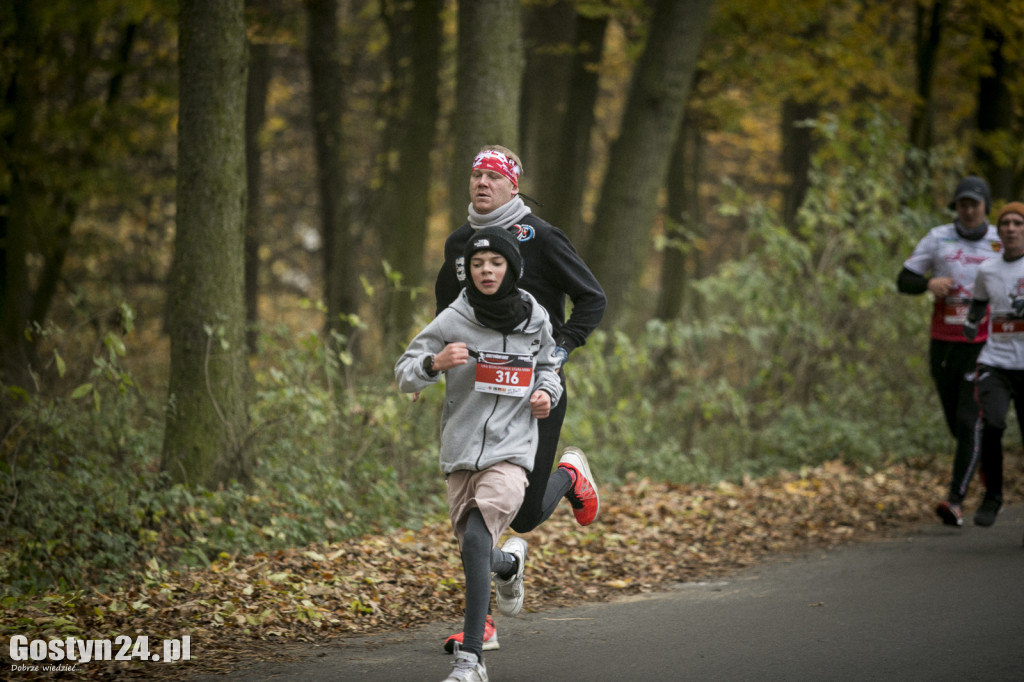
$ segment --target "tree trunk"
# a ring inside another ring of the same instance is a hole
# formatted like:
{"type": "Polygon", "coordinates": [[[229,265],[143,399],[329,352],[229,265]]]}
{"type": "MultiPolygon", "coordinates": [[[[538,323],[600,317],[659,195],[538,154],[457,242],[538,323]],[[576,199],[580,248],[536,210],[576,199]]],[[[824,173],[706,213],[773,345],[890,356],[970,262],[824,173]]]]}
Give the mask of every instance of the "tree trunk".
{"type": "Polygon", "coordinates": [[[344,193],[346,173],[343,145],[344,82],[337,0],[307,0],[308,56],[312,83],[311,98],[322,230],[325,249],[324,273],[326,284],[327,331],[337,333],[350,342],[355,327],[348,322],[348,316],[358,312],[359,282],[356,269],[356,251],[345,211],[344,193]]]}
{"type": "Polygon", "coordinates": [[[690,89],[712,0],[659,0],[650,24],[648,40],[635,72],[619,138],[613,143],[588,253],[588,261],[609,298],[605,319],[614,325],[628,306],[626,295],[641,269],[641,259],[650,252],[650,231],[658,210],[658,194],[664,182],[673,147],[690,89]]]}
{"type": "Polygon", "coordinates": [[[28,260],[32,242],[31,237],[38,229],[34,224],[31,197],[29,161],[32,157],[31,141],[34,135],[32,120],[38,94],[36,84],[36,47],[32,38],[35,34],[33,25],[34,11],[32,5],[17,3],[14,7],[14,17],[18,29],[15,33],[16,71],[16,86],[5,93],[9,111],[13,112],[13,133],[9,139],[10,149],[9,167],[11,175],[9,204],[4,219],[4,239],[0,243],[3,278],[0,289],[0,378],[7,382],[27,388],[30,381],[30,345],[24,333],[30,319],[31,299],[28,260]]]}
{"type": "Polygon", "coordinates": [[[936,0],[930,8],[919,3],[915,9],[915,69],[916,99],[913,103],[909,128],[909,145],[904,166],[904,178],[900,201],[902,205],[930,204],[932,198],[926,190],[931,174],[929,153],[934,143],[934,117],[935,111],[934,82],[943,26],[949,0],[936,0]]]}
{"type": "Polygon", "coordinates": [[[1017,69],[1016,63],[1008,62],[1003,53],[1006,42],[1006,36],[999,27],[987,23],[984,30],[985,43],[989,48],[989,70],[979,78],[977,117],[977,133],[974,148],[974,157],[981,175],[988,179],[994,200],[1015,198],[1015,170],[1008,154],[1013,135],[1014,101],[1009,85],[1017,69]]]}
{"type": "Polygon", "coordinates": [[[539,198],[544,202],[546,217],[555,225],[563,229],[580,249],[586,242],[583,232],[582,203],[588,179],[591,134],[595,119],[595,105],[599,90],[598,69],[602,56],[608,20],[606,16],[595,18],[580,16],[577,20],[577,36],[570,77],[568,101],[555,156],[558,166],[555,176],[558,181],[555,190],[540,191],[539,198]]]}
{"type": "Polygon", "coordinates": [[[569,79],[572,62],[571,49],[574,43],[576,14],[573,5],[565,0],[558,0],[550,4],[529,6],[525,9],[523,42],[525,57],[522,82],[520,114],[520,147],[517,151],[524,164],[523,191],[547,204],[547,198],[562,191],[557,176],[558,159],[553,152],[558,149],[567,107],[569,79]]]}
{"type": "Polygon", "coordinates": [[[247,479],[250,471],[243,445],[247,423],[245,389],[247,375],[244,327],[245,140],[246,36],[242,0],[180,0],[179,59],[180,84],[177,205],[175,254],[169,280],[171,358],[168,407],[162,466],[173,482],[214,488],[233,479],[247,479]]]}
{"type": "Polygon", "coordinates": [[[386,259],[394,271],[401,275],[401,286],[396,286],[390,293],[388,321],[386,335],[388,345],[408,342],[406,335],[412,325],[416,304],[412,290],[423,285],[425,251],[432,185],[431,152],[434,146],[439,109],[438,88],[439,84],[442,0],[422,0],[407,8],[396,8],[391,20],[390,49],[394,82],[389,129],[394,136],[393,151],[390,158],[387,188],[383,202],[386,259]]]}
{"type": "Polygon", "coordinates": [[[686,285],[691,271],[699,271],[699,254],[692,248],[695,241],[704,235],[698,234],[704,224],[700,201],[699,187],[703,172],[704,144],[700,128],[692,116],[692,110],[688,108],[678,134],[667,178],[667,217],[665,230],[667,241],[663,254],[661,270],[661,282],[655,316],[659,319],[674,319],[682,314],[687,296],[686,285]]]}
{"type": "MultiPolygon", "coordinates": [[[[782,221],[791,231],[796,234],[796,215],[805,198],[810,186],[809,174],[812,158],[816,148],[814,130],[802,124],[803,120],[816,120],[820,114],[820,102],[803,94],[800,98],[789,96],[783,101],[780,114],[781,167],[786,179],[782,193],[782,221]]],[[[827,28],[826,18],[821,16],[796,34],[800,40],[815,45],[823,39],[827,28]]]]}
{"type": "MultiPolygon", "coordinates": [[[[46,88],[43,71],[48,60],[38,48],[55,38],[41,22],[38,7],[18,5],[14,14],[17,31],[14,40],[16,67],[15,85],[6,92],[13,115],[13,133],[5,145],[9,145],[10,194],[4,230],[6,234],[2,254],[3,281],[0,285],[0,378],[28,389],[39,364],[32,325],[44,323],[56,293],[71,240],[71,227],[79,208],[74,197],[84,159],[75,156],[70,167],[62,167],[41,147],[40,138],[46,137],[44,117],[47,105],[42,93],[46,88]],[[32,255],[40,257],[40,266],[32,268],[29,264],[32,255]]],[[[75,70],[70,80],[80,82],[88,78],[90,64],[84,59],[72,62],[75,70]]],[[[77,112],[89,104],[73,96],[67,107],[77,112]]],[[[83,148],[90,150],[90,130],[79,130],[83,148]]]]}
{"type": "Polygon", "coordinates": [[[115,108],[121,98],[123,80],[130,70],[137,25],[130,21],[103,26],[109,18],[104,12],[89,10],[71,12],[60,21],[51,21],[42,3],[15,3],[11,12],[13,30],[5,34],[4,44],[13,68],[4,88],[4,104],[10,113],[1,143],[8,180],[0,234],[0,374],[6,381],[27,388],[39,377],[31,372],[39,370],[33,325],[45,323],[64,276],[65,259],[72,245],[72,230],[82,198],[95,196],[117,153],[110,150],[122,148],[125,127],[115,108]]]}
{"type": "Polygon", "coordinates": [[[802,204],[810,187],[810,176],[811,160],[815,150],[814,130],[800,122],[816,119],[820,113],[820,107],[816,101],[799,101],[789,98],[783,102],[781,116],[781,138],[782,142],[781,165],[787,180],[783,189],[783,207],[782,214],[783,224],[795,232],[797,211],[802,204]]]}
{"type": "Polygon", "coordinates": [[[245,133],[247,202],[245,238],[245,291],[246,313],[246,345],[249,353],[256,353],[258,344],[260,249],[262,241],[261,231],[264,218],[262,188],[262,148],[259,137],[265,120],[267,94],[272,72],[271,47],[266,41],[249,42],[249,69],[246,99],[245,133]]]}
{"type": "Polygon", "coordinates": [[[518,124],[523,56],[520,19],[520,0],[476,0],[459,4],[458,29],[456,103],[453,119],[454,138],[449,187],[450,223],[457,225],[465,222],[469,203],[468,188],[471,161],[482,146],[496,143],[516,150],[518,146],[518,124]]]}
{"type": "Polygon", "coordinates": [[[936,0],[930,9],[921,4],[916,5],[915,26],[915,74],[917,99],[913,106],[909,134],[911,147],[920,150],[929,150],[933,145],[934,117],[933,85],[944,18],[948,0],[936,0]]]}

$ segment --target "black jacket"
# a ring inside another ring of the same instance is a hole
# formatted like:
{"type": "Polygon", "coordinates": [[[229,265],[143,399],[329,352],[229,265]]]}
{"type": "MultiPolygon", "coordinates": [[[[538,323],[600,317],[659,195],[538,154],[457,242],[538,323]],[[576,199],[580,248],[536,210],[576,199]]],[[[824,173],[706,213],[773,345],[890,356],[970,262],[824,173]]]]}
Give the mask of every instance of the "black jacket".
{"type": "MultiPolygon", "coordinates": [[[[586,339],[599,323],[605,310],[606,298],[603,290],[566,235],[560,230],[530,213],[517,227],[520,251],[523,259],[524,274],[517,286],[532,294],[547,311],[551,320],[556,343],[568,352],[585,344],[586,339]],[[572,302],[571,318],[565,320],[565,305],[566,295],[572,302]]],[[[445,239],[444,262],[435,282],[436,310],[438,314],[456,299],[464,285],[466,271],[461,262],[464,248],[474,230],[468,221],[445,239]]]]}

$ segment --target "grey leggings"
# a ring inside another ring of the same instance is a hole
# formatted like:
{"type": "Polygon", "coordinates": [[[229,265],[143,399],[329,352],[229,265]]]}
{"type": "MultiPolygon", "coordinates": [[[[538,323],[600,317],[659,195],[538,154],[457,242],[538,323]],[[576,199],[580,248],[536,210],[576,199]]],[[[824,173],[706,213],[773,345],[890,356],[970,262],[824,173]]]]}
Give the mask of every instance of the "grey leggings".
{"type": "Polygon", "coordinates": [[[493,546],[493,542],[479,509],[473,508],[468,513],[461,551],[466,586],[464,624],[464,639],[461,649],[475,654],[482,659],[482,650],[484,626],[490,603],[491,581],[492,571],[504,579],[510,577],[516,569],[514,556],[493,546]]]}

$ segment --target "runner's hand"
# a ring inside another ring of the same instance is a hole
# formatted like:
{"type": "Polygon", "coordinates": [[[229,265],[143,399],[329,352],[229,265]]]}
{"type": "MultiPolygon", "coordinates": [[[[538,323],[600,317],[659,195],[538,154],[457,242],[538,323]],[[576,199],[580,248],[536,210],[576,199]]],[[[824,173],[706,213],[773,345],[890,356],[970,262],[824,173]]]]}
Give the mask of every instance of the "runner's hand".
{"type": "Polygon", "coordinates": [[[545,390],[537,390],[531,395],[530,400],[531,413],[534,418],[541,419],[548,417],[550,413],[551,403],[551,397],[545,390]]]}
{"type": "Polygon", "coordinates": [[[454,367],[467,364],[469,357],[469,352],[465,343],[459,342],[454,342],[446,345],[444,349],[435,355],[433,365],[435,371],[442,372],[446,371],[454,367]]]}
{"type": "Polygon", "coordinates": [[[928,290],[937,298],[944,298],[950,295],[955,290],[956,286],[955,280],[949,277],[933,277],[928,280],[927,285],[928,290]]]}

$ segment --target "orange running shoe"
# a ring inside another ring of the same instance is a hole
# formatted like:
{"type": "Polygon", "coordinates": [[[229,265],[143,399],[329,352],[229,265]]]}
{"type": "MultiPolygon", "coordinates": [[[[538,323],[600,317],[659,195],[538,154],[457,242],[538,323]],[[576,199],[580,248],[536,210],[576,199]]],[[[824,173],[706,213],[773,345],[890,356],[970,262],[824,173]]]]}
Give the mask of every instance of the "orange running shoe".
{"type": "MultiPolygon", "coordinates": [[[[492,615],[488,614],[485,621],[483,644],[482,649],[485,651],[496,650],[500,648],[492,615]]],[[[454,652],[456,643],[461,646],[464,640],[464,632],[460,632],[447,638],[444,644],[445,651],[450,654],[454,652]]]]}

